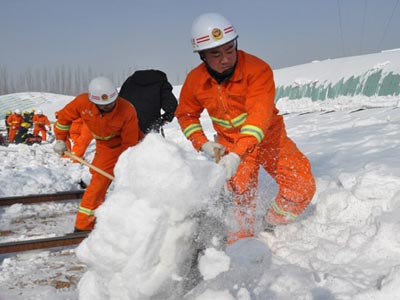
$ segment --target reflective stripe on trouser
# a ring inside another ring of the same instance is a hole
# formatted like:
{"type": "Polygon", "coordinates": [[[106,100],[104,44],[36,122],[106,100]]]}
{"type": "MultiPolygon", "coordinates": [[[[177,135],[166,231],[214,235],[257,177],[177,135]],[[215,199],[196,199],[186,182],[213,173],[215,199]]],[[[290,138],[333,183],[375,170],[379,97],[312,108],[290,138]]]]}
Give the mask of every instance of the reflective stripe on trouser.
{"type": "MultiPolygon", "coordinates": [[[[279,188],[279,192],[275,200],[277,206],[283,211],[299,216],[312,200],[315,192],[315,183],[310,164],[307,158],[301,153],[297,147],[287,136],[284,128],[278,126],[269,132],[263,140],[253,152],[247,156],[239,166],[236,174],[228,183],[228,185],[235,195],[235,214],[237,221],[239,235],[254,235],[254,227],[256,211],[255,197],[257,193],[259,164],[263,167],[271,177],[275,179],[279,188]]],[[[233,145],[227,143],[219,138],[220,143],[227,147],[228,151],[232,150],[233,145]]]]}
{"type": "MultiPolygon", "coordinates": [[[[75,228],[82,230],[89,230],[93,229],[95,222],[94,212],[103,202],[109,186],[111,182],[111,180],[96,172],[97,171],[90,170],[92,177],[90,182],[82,198],[75,222],[75,228]]],[[[113,175],[113,170],[116,163],[121,152],[121,147],[111,149],[106,146],[101,145],[101,143],[97,143],[96,148],[96,153],[92,164],[97,167],[110,174],[113,175]]]]}

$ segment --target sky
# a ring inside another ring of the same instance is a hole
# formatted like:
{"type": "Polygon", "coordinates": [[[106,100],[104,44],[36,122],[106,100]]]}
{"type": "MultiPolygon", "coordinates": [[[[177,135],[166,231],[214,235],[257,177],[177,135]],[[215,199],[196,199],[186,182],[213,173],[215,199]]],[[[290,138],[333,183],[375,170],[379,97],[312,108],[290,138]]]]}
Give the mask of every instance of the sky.
{"type": "Polygon", "coordinates": [[[387,49],[400,48],[400,36],[397,31],[400,26],[400,9],[399,0],[354,0],[350,1],[338,0],[322,1],[318,0],[296,1],[287,0],[275,1],[255,0],[251,1],[231,0],[212,0],[195,1],[173,0],[115,0],[56,1],[50,0],[2,0],[0,14],[0,66],[5,66],[8,72],[17,73],[36,68],[63,66],[89,68],[102,74],[127,74],[136,69],[158,68],[165,71],[173,84],[182,84],[187,72],[201,62],[198,55],[192,52],[190,40],[191,25],[194,19],[202,13],[217,12],[226,16],[235,26],[239,35],[239,48],[259,56],[270,64],[274,70],[318,60],[378,52],[387,49]]]}
{"type": "MultiPolygon", "coordinates": [[[[224,184],[224,170],[203,154],[195,152],[183,135],[176,120],[165,126],[165,139],[156,134],[149,134],[143,142],[123,153],[115,168],[115,179],[104,203],[96,212],[97,222],[95,229],[75,250],[52,251],[35,251],[0,258],[0,298],[19,300],[115,299],[122,300],[168,299],[203,300],[280,300],[284,299],[315,300],[395,300],[400,293],[400,159],[398,152],[400,145],[400,96],[368,97],[345,96],[324,101],[294,100],[281,99],[276,105],[284,116],[288,134],[310,160],[317,185],[316,195],[303,215],[294,223],[276,228],[275,236],[261,231],[261,220],[277,193],[277,186],[264,171],[260,171],[257,201],[257,238],[241,240],[227,247],[220,239],[230,222],[230,206],[222,207],[219,194],[224,184]],[[190,269],[193,258],[198,258],[197,268],[190,269]],[[194,280],[192,285],[184,280],[191,275],[194,280]],[[194,243],[193,237],[198,235],[200,244],[194,243]],[[199,245],[203,250],[196,256],[199,245]]],[[[76,189],[80,179],[90,180],[88,168],[55,155],[51,144],[33,145],[13,145],[0,148],[2,159],[0,163],[0,196],[43,193],[76,189]]],[[[6,234],[0,234],[0,242],[72,232],[76,202],[33,205],[14,205],[0,211],[0,227],[6,234]]],[[[42,108],[48,114],[70,101],[70,97],[60,95],[56,100],[49,94],[49,103],[42,108]]],[[[214,132],[207,114],[203,114],[201,121],[206,134],[211,138],[214,132]]],[[[376,66],[375,54],[364,57],[366,66],[376,66]]],[[[89,161],[94,157],[93,143],[84,157],[89,161]]],[[[316,68],[316,63],[303,66],[305,74],[308,68],[316,68]]],[[[319,67],[326,70],[326,63],[319,63],[319,67]]]]}

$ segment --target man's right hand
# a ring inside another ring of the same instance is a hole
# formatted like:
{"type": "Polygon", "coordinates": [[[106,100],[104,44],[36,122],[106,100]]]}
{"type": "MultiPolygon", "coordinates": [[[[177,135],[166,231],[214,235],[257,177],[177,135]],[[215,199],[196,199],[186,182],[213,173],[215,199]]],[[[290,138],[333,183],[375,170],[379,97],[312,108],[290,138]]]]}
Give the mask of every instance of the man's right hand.
{"type": "Polygon", "coordinates": [[[222,145],[216,142],[213,142],[209,141],[205,143],[202,145],[201,150],[209,155],[209,156],[214,158],[216,149],[218,150],[221,156],[225,153],[226,148],[222,145]]]}
{"type": "Polygon", "coordinates": [[[65,151],[69,150],[67,149],[65,141],[59,140],[57,140],[54,145],[53,148],[54,152],[55,152],[60,155],[63,155],[65,151]]]}

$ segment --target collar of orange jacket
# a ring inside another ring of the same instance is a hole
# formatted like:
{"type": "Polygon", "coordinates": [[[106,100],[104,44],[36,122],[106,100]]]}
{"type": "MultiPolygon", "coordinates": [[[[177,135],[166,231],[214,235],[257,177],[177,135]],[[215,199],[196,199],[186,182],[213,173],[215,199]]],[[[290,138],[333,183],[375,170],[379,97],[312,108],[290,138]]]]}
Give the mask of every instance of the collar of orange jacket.
{"type": "MultiPolygon", "coordinates": [[[[245,52],[241,50],[237,50],[237,61],[235,69],[233,74],[229,80],[234,82],[239,81],[243,78],[243,68],[244,54],[245,52]]],[[[204,75],[204,84],[209,83],[213,80],[215,80],[211,75],[207,69],[206,63],[202,62],[202,71],[204,75]]]]}

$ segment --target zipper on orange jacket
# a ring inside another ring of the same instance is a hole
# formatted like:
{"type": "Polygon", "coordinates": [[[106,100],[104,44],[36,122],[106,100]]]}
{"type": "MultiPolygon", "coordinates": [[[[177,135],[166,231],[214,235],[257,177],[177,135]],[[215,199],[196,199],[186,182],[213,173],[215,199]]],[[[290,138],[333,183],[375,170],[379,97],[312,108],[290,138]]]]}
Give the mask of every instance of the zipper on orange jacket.
{"type": "Polygon", "coordinates": [[[102,137],[104,136],[103,123],[103,115],[100,111],[100,136],[102,137]]]}
{"type": "Polygon", "coordinates": [[[218,88],[219,100],[221,101],[219,101],[225,113],[226,118],[227,116],[228,121],[232,127],[232,128],[236,128],[235,127],[231,121],[232,119],[229,113],[227,108],[226,107],[223,97],[222,97],[221,84],[217,84],[218,88]]]}

